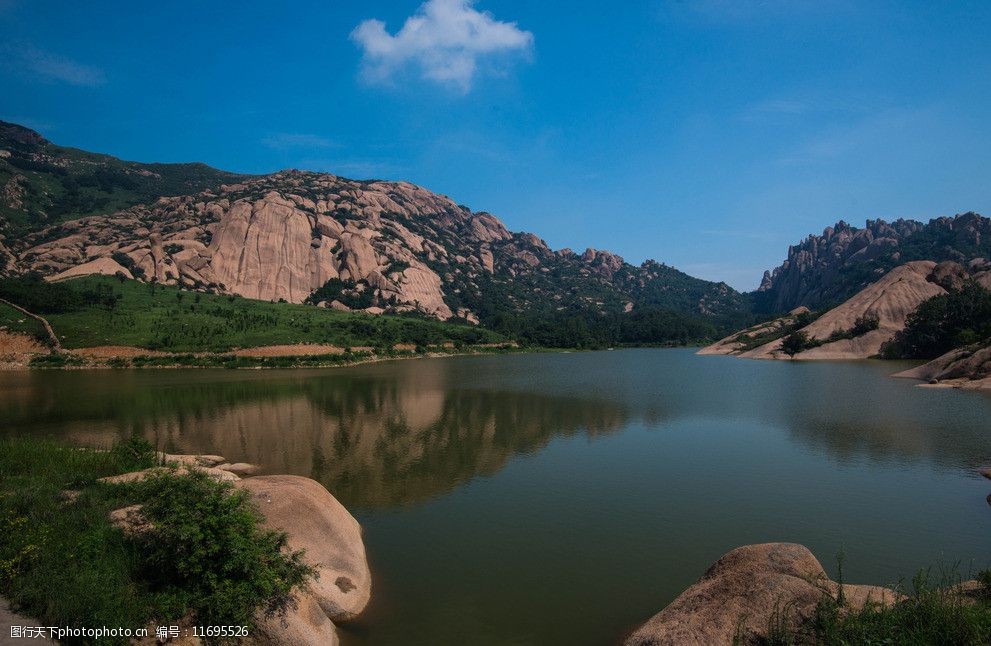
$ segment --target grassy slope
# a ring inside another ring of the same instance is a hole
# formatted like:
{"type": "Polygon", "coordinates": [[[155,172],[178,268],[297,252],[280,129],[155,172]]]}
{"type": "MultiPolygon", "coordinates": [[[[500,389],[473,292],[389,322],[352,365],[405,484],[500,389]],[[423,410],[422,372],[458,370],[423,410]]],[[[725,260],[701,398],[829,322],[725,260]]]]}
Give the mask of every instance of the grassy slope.
{"type": "Polygon", "coordinates": [[[9,331],[25,334],[37,337],[44,337],[44,331],[40,323],[35,320],[24,315],[20,312],[3,303],[0,303],[0,329],[5,329],[9,331]]]}
{"type": "Polygon", "coordinates": [[[315,343],[345,347],[368,346],[379,347],[402,343],[425,345],[449,342],[471,344],[504,342],[505,337],[483,329],[417,318],[342,312],[310,306],[258,301],[236,297],[183,291],[176,288],[94,276],[67,281],[64,285],[81,291],[101,284],[111,286],[122,298],[113,309],[90,305],[76,311],[46,316],[68,349],[102,345],[124,345],[177,352],[226,351],[233,348],[280,344],[315,343]]]}

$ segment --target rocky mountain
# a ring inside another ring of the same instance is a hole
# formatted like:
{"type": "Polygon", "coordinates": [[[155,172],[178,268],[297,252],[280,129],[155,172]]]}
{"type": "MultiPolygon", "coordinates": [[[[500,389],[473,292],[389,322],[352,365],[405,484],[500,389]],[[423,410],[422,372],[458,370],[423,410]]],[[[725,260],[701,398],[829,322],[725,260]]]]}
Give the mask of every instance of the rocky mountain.
{"type": "Polygon", "coordinates": [[[783,317],[743,330],[701,350],[698,354],[729,354],[747,358],[770,359],[860,359],[879,355],[884,344],[892,340],[899,331],[903,330],[909,317],[925,301],[958,289],[969,279],[984,287],[991,287],[991,265],[979,259],[973,261],[966,267],[954,262],[911,261],[895,268],[841,304],[816,318],[807,308],[801,307],[783,317]],[[800,347],[787,347],[788,337],[799,333],[803,341],[800,347]]]}
{"type": "Polygon", "coordinates": [[[789,248],[787,258],[780,267],[765,273],[757,295],[758,308],[767,312],[782,312],[801,306],[817,309],[837,305],[897,266],[913,260],[950,261],[965,264],[976,258],[991,258],[991,220],[972,212],[952,217],[941,217],[926,223],[901,219],[888,223],[882,220],[868,220],[864,228],[854,227],[842,221],[824,230],[822,236],[811,235],[799,244],[789,248]]]}
{"type": "MultiPolygon", "coordinates": [[[[108,193],[102,198],[125,207],[88,215],[89,204],[73,213],[55,208],[56,200],[7,200],[6,240],[2,240],[8,273],[38,272],[54,280],[99,273],[273,301],[302,302],[373,313],[417,313],[441,319],[458,318],[522,334],[543,334],[540,343],[572,345],[594,342],[686,340],[710,335],[715,325],[738,326],[748,315],[750,300],[722,283],[703,281],[651,260],[637,267],[608,252],[590,249],[578,254],[568,249],[554,251],[535,234],[510,232],[493,214],[473,211],[443,196],[406,182],[358,181],[321,173],[286,171],[258,177],[238,177],[203,167],[183,180],[177,167],[135,164],[93,155],[120,177],[142,176],[154,166],[161,180],[138,191],[108,193]],[[141,201],[156,192],[167,196],[141,201]]],[[[25,129],[6,124],[1,153],[9,164],[33,163],[29,185],[41,185],[84,162],[45,157],[51,150],[90,155],[53,146],[25,129]]]]}
{"type": "Polygon", "coordinates": [[[237,181],[245,176],[214,169],[202,163],[171,164],[127,162],[110,156],[55,145],[33,130],[0,120],[0,233],[12,239],[46,225],[86,215],[111,212],[163,196],[193,193],[221,183],[237,181]]]}

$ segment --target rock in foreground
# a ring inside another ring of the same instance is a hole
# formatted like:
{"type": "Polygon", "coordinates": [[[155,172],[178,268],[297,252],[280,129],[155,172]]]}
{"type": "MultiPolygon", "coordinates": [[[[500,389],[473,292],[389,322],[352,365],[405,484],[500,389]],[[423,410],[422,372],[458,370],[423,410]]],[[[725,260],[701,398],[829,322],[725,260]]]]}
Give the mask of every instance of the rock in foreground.
{"type": "Polygon", "coordinates": [[[320,606],[331,620],[338,622],[351,620],[364,609],[370,599],[371,589],[371,577],[363,543],[361,527],[345,508],[318,482],[305,477],[285,475],[250,477],[238,482],[238,486],[251,492],[253,499],[264,516],[266,528],[287,532],[290,550],[305,550],[305,560],[317,568],[319,578],[309,587],[320,606]]]}
{"type": "Polygon", "coordinates": [[[256,628],[253,641],[260,646],[336,646],[339,642],[335,625],[326,615],[315,598],[310,593],[304,592],[296,595],[296,609],[290,609],[284,617],[273,616],[267,617],[260,613],[256,618],[256,628]]]}
{"type": "MultiPolygon", "coordinates": [[[[786,607],[789,611],[784,620],[795,626],[811,616],[824,594],[837,594],[839,585],[829,580],[820,563],[806,547],[797,544],[783,543],[770,543],[739,547],[724,555],[704,574],[702,578],[634,632],[626,642],[626,646],[672,646],[733,644],[735,639],[747,643],[765,637],[772,617],[786,607]]],[[[861,607],[868,601],[889,604],[897,600],[894,592],[883,587],[845,585],[843,590],[851,607],[861,607]]]]}

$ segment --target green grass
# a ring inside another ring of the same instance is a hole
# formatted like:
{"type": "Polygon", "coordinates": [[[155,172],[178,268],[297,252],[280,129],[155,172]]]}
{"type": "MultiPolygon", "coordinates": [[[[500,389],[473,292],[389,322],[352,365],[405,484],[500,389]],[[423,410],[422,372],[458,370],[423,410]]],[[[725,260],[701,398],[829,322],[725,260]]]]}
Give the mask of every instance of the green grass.
{"type": "Polygon", "coordinates": [[[27,316],[4,303],[0,303],[0,329],[5,329],[12,332],[26,334],[38,338],[48,339],[40,323],[36,320],[27,316]]]}
{"type": "Polygon", "coordinates": [[[786,609],[773,614],[769,622],[766,638],[759,642],[767,646],[975,646],[991,644],[991,571],[983,571],[977,576],[984,588],[966,596],[949,592],[962,581],[960,577],[945,573],[936,579],[929,570],[923,570],[914,577],[904,600],[887,607],[881,604],[869,604],[859,610],[846,606],[844,599],[825,593],[811,618],[796,629],[790,626],[786,609]]]}
{"type": "Polygon", "coordinates": [[[258,301],[232,296],[183,291],[177,288],[97,276],[69,280],[59,284],[80,292],[93,293],[97,286],[109,287],[121,298],[111,307],[96,303],[85,303],[74,311],[55,313],[46,316],[67,349],[107,345],[123,345],[175,352],[223,352],[233,349],[268,345],[306,343],[329,344],[344,348],[365,346],[384,348],[400,342],[425,346],[451,342],[461,345],[506,342],[505,337],[485,329],[414,317],[350,313],[304,305],[258,301]]]}
{"type": "Polygon", "coordinates": [[[739,351],[745,352],[788,336],[793,332],[812,323],[819,315],[811,312],[787,317],[783,317],[784,323],[780,328],[771,329],[756,333],[749,333],[741,332],[733,340],[741,344],[739,351]]]}
{"type": "Polygon", "coordinates": [[[287,607],[291,590],[305,582],[314,572],[300,561],[302,554],[287,552],[283,535],[258,528],[259,515],[246,494],[202,475],[179,476],[171,472],[130,485],[99,484],[97,478],[152,466],[156,460],[150,446],[138,439],[123,443],[107,451],[79,449],[46,441],[13,438],[0,443],[0,593],[19,609],[47,625],[144,627],[151,620],[176,623],[181,617],[194,616],[201,624],[250,625],[256,608],[277,614],[287,607]],[[143,538],[128,538],[108,522],[110,510],[140,502],[157,530],[143,538]],[[80,492],[75,501],[64,498],[64,489],[80,492]]]}

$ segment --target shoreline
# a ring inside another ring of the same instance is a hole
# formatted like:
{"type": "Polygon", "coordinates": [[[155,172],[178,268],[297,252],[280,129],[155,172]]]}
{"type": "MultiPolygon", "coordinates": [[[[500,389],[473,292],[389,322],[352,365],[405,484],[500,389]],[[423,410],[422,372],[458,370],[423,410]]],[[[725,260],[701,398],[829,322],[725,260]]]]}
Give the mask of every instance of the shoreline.
{"type": "MultiPolygon", "coordinates": [[[[65,349],[59,352],[32,350],[11,353],[12,360],[5,360],[3,343],[0,343],[0,373],[39,370],[167,369],[208,369],[213,368],[251,370],[324,368],[346,367],[395,360],[422,359],[481,355],[547,353],[555,354],[632,349],[687,349],[704,347],[699,344],[677,345],[664,344],[626,345],[597,348],[573,348],[525,347],[511,341],[506,343],[482,344],[463,348],[427,346],[425,351],[417,352],[411,344],[401,344],[386,354],[379,354],[370,346],[347,348],[318,344],[276,344],[234,349],[222,352],[199,351],[171,352],[128,346],[93,346],[65,349]]],[[[15,337],[31,341],[27,335],[6,333],[8,338],[15,337]]],[[[0,341],[4,340],[2,335],[4,331],[0,330],[0,341]]]]}
{"type": "MultiPolygon", "coordinates": [[[[398,351],[394,354],[377,354],[373,352],[345,352],[311,355],[306,354],[250,355],[241,355],[233,353],[166,353],[150,351],[146,354],[136,353],[128,357],[109,357],[96,359],[75,354],[70,350],[59,355],[38,353],[37,357],[70,357],[57,364],[36,363],[32,365],[30,360],[5,363],[0,363],[0,372],[18,372],[64,370],[126,370],[193,369],[255,370],[333,368],[346,367],[390,361],[504,354],[520,354],[553,352],[557,350],[538,348],[522,348],[518,346],[501,346],[494,348],[475,348],[449,352],[432,350],[426,352],[398,351]]],[[[257,350],[275,346],[260,346],[248,350],[257,350]]]]}

